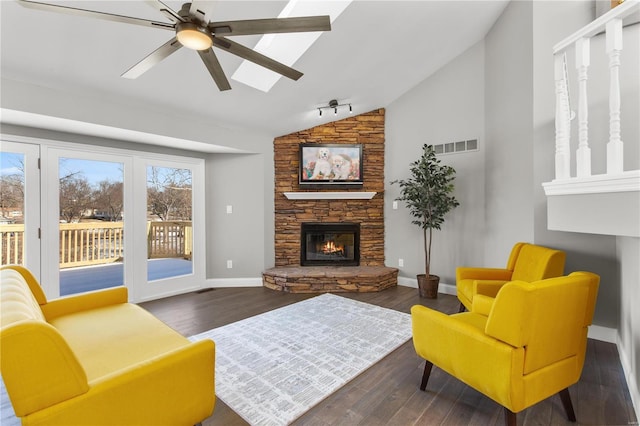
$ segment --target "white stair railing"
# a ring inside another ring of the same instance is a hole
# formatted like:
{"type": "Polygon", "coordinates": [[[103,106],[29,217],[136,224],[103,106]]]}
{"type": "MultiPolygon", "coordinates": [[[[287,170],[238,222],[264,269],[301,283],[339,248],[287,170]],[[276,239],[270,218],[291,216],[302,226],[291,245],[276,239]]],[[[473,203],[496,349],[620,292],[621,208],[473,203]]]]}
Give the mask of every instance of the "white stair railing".
{"type": "Polygon", "coordinates": [[[606,31],[606,53],[609,57],[610,86],[609,91],[609,140],[607,144],[606,175],[615,175],[623,173],[624,147],[621,136],[619,67],[623,44],[622,22],[624,18],[640,11],[640,0],[627,0],[554,46],[554,71],[556,102],[555,127],[555,180],[571,179],[570,166],[571,162],[570,141],[570,122],[573,117],[570,107],[566,53],[571,46],[575,48],[578,83],[578,148],[576,154],[576,174],[579,179],[591,176],[591,151],[589,146],[588,101],[587,87],[588,79],[588,68],[590,64],[590,39],[601,32],[606,31]]]}
{"type": "Polygon", "coordinates": [[[591,175],[591,152],[588,142],[588,94],[587,90],[588,70],[590,63],[590,38],[581,38],[576,43],[576,68],[578,72],[579,89],[578,98],[578,134],[577,167],[577,177],[585,177],[591,175]]]}
{"type": "Polygon", "coordinates": [[[619,77],[620,57],[623,46],[622,33],[622,20],[618,18],[610,20],[606,25],[606,51],[609,56],[610,84],[609,99],[609,141],[607,145],[607,174],[613,174],[622,173],[623,169],[623,143],[621,139],[620,122],[620,86],[619,77]]]}
{"type": "Polygon", "coordinates": [[[566,53],[555,54],[554,61],[555,89],[556,99],[555,130],[555,175],[556,179],[566,179],[570,178],[570,164],[571,160],[570,145],[570,111],[568,85],[568,77],[566,69],[566,53]]]}

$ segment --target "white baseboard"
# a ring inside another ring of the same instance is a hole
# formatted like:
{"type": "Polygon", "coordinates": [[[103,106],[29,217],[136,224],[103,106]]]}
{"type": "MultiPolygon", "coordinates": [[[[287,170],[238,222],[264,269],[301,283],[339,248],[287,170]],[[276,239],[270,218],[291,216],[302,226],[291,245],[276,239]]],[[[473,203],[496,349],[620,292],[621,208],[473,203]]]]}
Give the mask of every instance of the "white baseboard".
{"type": "Polygon", "coordinates": [[[206,279],[205,286],[209,288],[221,288],[230,287],[234,288],[245,287],[262,287],[262,277],[256,278],[224,278],[206,279]]]}
{"type": "Polygon", "coordinates": [[[398,285],[415,288],[417,288],[417,279],[407,278],[409,277],[403,277],[399,276],[398,279],[398,285]]]}
{"type": "Polygon", "coordinates": [[[606,327],[595,325],[590,325],[588,332],[588,338],[602,341],[615,344],[617,345],[618,339],[618,330],[613,328],[606,327]]]}
{"type": "MultiPolygon", "coordinates": [[[[438,288],[438,293],[446,294],[451,295],[456,295],[456,289],[455,285],[448,284],[440,282],[438,288]]],[[[418,287],[416,278],[402,277],[398,277],[398,285],[415,288],[417,289],[418,287]]]]}
{"type": "Polygon", "coordinates": [[[623,349],[622,343],[619,335],[616,343],[625,378],[632,402],[636,415],[640,414],[640,390],[636,381],[636,376],[632,366],[631,362],[628,358],[627,354],[623,349]]]}

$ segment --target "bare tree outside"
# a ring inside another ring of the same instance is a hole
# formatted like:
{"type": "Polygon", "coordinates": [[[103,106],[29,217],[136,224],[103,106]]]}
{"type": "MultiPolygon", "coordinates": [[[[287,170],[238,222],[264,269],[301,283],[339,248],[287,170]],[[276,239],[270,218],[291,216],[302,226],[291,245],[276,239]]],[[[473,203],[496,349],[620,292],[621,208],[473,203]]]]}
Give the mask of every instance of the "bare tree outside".
{"type": "Polygon", "coordinates": [[[123,182],[115,182],[108,180],[102,180],[94,190],[94,200],[95,216],[100,219],[107,220],[112,222],[121,220],[124,206],[123,203],[123,182]]]}
{"type": "Polygon", "coordinates": [[[25,217],[24,213],[25,193],[25,157],[23,153],[1,151],[0,157],[0,265],[15,264],[24,264],[25,255],[24,232],[24,225],[25,217]]]}
{"type": "Polygon", "coordinates": [[[176,220],[192,220],[192,195],[191,186],[192,182],[191,171],[187,169],[181,169],[158,167],[148,167],[147,172],[147,183],[148,209],[149,213],[163,221],[176,220]]]}
{"type": "Polygon", "coordinates": [[[10,167],[3,168],[0,178],[0,214],[4,216],[9,211],[15,209],[22,209],[24,205],[24,160],[22,154],[17,154],[3,153],[2,155],[7,157],[10,167]]]}
{"type": "Polygon", "coordinates": [[[72,174],[60,178],[59,182],[60,218],[68,223],[77,222],[85,215],[92,214],[93,200],[93,191],[86,177],[76,174],[72,174]]]}

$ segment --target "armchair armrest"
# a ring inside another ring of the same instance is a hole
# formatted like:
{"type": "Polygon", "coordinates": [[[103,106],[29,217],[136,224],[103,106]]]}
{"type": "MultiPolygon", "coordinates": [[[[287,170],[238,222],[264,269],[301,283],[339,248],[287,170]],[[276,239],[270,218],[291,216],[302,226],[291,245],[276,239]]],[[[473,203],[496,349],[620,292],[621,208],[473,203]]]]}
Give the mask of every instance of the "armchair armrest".
{"type": "Polygon", "coordinates": [[[43,321],[28,320],[6,326],[0,332],[2,343],[1,372],[16,415],[20,417],[59,403],[87,392],[89,388],[85,372],[67,343],[54,327],[43,321]]]}
{"type": "Polygon", "coordinates": [[[473,284],[474,296],[479,295],[483,295],[495,298],[502,286],[509,281],[503,280],[474,280],[473,284]]]}
{"type": "Polygon", "coordinates": [[[487,320],[485,331],[488,335],[514,346],[521,347],[526,346],[529,340],[532,326],[532,322],[537,322],[537,318],[532,317],[532,302],[530,294],[536,287],[532,284],[521,281],[513,281],[504,285],[495,300],[493,308],[487,320]]]}
{"type": "Polygon", "coordinates": [[[50,301],[46,304],[41,306],[42,311],[47,321],[51,320],[64,315],[107,306],[124,303],[128,302],[128,293],[126,287],[118,287],[86,293],[57,299],[50,301]]]}
{"type": "Polygon", "coordinates": [[[507,269],[501,268],[465,267],[456,267],[456,277],[457,281],[466,279],[483,280],[490,280],[511,281],[512,271],[507,269]]]}
{"type": "Polygon", "coordinates": [[[212,414],[215,403],[214,368],[215,356],[215,346],[212,340],[202,340],[182,347],[90,382],[89,392],[64,402],[64,407],[53,407],[34,414],[30,419],[35,424],[168,424],[196,424],[212,414]]]}
{"type": "Polygon", "coordinates": [[[488,317],[491,311],[495,298],[486,295],[476,294],[473,299],[473,303],[471,312],[482,315],[488,317]]]}

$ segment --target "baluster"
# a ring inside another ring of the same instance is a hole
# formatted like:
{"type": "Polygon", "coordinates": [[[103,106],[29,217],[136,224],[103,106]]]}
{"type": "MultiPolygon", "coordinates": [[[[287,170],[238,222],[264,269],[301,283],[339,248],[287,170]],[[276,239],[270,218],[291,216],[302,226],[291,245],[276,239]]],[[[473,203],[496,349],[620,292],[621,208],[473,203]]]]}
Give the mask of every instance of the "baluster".
{"type": "Polygon", "coordinates": [[[623,143],[621,139],[620,122],[620,86],[619,77],[620,55],[622,48],[622,19],[614,19],[606,24],[606,51],[609,55],[610,80],[609,109],[610,118],[609,123],[609,141],[607,145],[607,174],[623,173],[623,143]]]}
{"type": "Polygon", "coordinates": [[[588,103],[587,92],[588,68],[590,64],[590,38],[581,38],[575,43],[576,55],[576,68],[578,72],[579,91],[578,96],[578,147],[576,155],[577,157],[577,177],[585,177],[591,175],[591,151],[588,142],[588,103]]]}
{"type": "Polygon", "coordinates": [[[555,175],[556,179],[570,179],[570,118],[568,94],[568,90],[565,69],[565,55],[563,54],[556,54],[554,58],[554,70],[556,101],[555,128],[556,132],[555,137],[556,152],[555,153],[555,175]]]}

